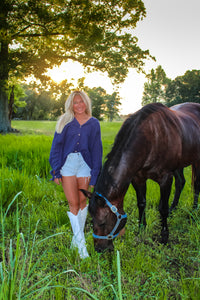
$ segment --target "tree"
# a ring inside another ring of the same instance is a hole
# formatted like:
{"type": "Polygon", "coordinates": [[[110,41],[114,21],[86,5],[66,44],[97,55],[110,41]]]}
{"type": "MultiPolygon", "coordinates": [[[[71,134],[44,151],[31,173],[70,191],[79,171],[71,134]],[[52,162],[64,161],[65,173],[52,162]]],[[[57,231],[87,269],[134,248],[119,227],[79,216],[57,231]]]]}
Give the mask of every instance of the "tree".
{"type": "Polygon", "coordinates": [[[86,90],[89,96],[92,101],[92,113],[94,117],[95,117],[99,120],[103,120],[103,113],[104,115],[103,105],[105,102],[106,92],[103,88],[99,87],[97,87],[92,89],[88,88],[86,90]]]}
{"type": "Polygon", "coordinates": [[[13,77],[22,79],[26,76],[33,75],[41,80],[45,82],[48,78],[45,74],[48,68],[52,67],[70,59],[79,62],[89,71],[99,70],[107,73],[110,78],[113,78],[114,82],[122,82],[125,78],[130,67],[135,68],[140,71],[144,65],[144,61],[149,55],[149,51],[142,51],[137,44],[137,38],[128,33],[136,27],[137,22],[143,18],[146,13],[144,5],[141,0],[104,0],[100,1],[90,0],[46,0],[42,1],[38,0],[1,0],[0,25],[0,132],[7,132],[11,131],[11,125],[8,118],[8,98],[7,94],[8,86],[8,81],[13,77]]]}
{"type": "Polygon", "coordinates": [[[105,109],[105,114],[110,122],[112,122],[115,116],[117,116],[119,112],[119,105],[121,105],[120,100],[120,98],[117,92],[115,92],[111,95],[107,95],[105,103],[106,108],[105,109]]]}
{"type": "Polygon", "coordinates": [[[161,66],[159,66],[154,70],[153,68],[150,73],[151,74],[147,74],[146,76],[148,80],[145,84],[144,82],[144,90],[142,100],[142,104],[143,106],[149,103],[162,102],[166,101],[165,100],[165,89],[170,80],[167,78],[165,73],[161,66]]]}
{"type": "Polygon", "coordinates": [[[8,102],[9,118],[10,123],[13,115],[13,114],[17,112],[17,108],[21,107],[25,107],[26,106],[26,102],[20,99],[26,96],[24,89],[20,85],[12,83],[12,84],[9,88],[9,100],[8,102]]]}
{"type": "Polygon", "coordinates": [[[190,71],[188,70],[183,76],[179,76],[177,77],[168,84],[166,90],[166,103],[169,107],[170,106],[180,103],[187,102],[193,102],[200,103],[200,70],[194,70],[190,71]]]}
{"type": "Polygon", "coordinates": [[[21,98],[21,102],[23,102],[27,104],[23,107],[21,106],[15,114],[15,117],[24,118],[22,119],[29,120],[46,120],[51,118],[52,117],[52,113],[54,109],[55,102],[51,95],[51,92],[49,91],[36,92],[35,90],[27,89],[26,90],[26,97],[21,98]]]}

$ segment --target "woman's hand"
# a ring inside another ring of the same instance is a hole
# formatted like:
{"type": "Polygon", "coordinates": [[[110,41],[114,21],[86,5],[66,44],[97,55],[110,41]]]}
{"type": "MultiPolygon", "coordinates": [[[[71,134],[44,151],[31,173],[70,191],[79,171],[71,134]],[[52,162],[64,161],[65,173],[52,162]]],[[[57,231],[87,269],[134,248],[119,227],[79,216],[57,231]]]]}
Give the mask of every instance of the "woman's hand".
{"type": "Polygon", "coordinates": [[[62,185],[62,181],[61,178],[55,178],[54,181],[57,185],[60,185],[60,182],[62,185]]]}

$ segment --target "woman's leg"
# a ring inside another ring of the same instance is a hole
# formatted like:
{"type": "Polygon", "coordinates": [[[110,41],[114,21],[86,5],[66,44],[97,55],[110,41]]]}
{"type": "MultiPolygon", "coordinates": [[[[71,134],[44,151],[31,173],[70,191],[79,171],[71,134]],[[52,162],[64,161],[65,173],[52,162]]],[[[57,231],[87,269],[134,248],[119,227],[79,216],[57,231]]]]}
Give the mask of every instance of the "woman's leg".
{"type": "Polygon", "coordinates": [[[62,176],[62,184],[65,195],[68,201],[70,212],[74,214],[75,215],[77,215],[80,208],[80,204],[78,186],[78,182],[76,176],[62,176]]]}
{"type": "MultiPolygon", "coordinates": [[[[81,191],[79,190],[80,208],[79,212],[80,216],[79,218],[81,229],[84,232],[85,225],[87,216],[88,208],[87,203],[87,199],[81,191]]],[[[79,189],[89,190],[88,189],[90,180],[90,176],[88,177],[79,177],[78,180],[78,185],[79,189]]]]}
{"type": "Polygon", "coordinates": [[[72,243],[72,247],[77,247],[81,258],[85,258],[89,256],[87,249],[85,245],[85,239],[80,218],[81,218],[80,208],[80,204],[78,188],[78,182],[76,176],[62,176],[62,183],[64,192],[69,204],[70,212],[67,212],[72,228],[73,234],[72,243]]]}
{"type": "Polygon", "coordinates": [[[78,186],[78,192],[80,204],[78,205],[80,205],[80,209],[82,210],[86,207],[86,203],[87,199],[84,194],[79,190],[82,189],[88,190],[90,179],[90,177],[79,177],[77,178],[78,186]]]}

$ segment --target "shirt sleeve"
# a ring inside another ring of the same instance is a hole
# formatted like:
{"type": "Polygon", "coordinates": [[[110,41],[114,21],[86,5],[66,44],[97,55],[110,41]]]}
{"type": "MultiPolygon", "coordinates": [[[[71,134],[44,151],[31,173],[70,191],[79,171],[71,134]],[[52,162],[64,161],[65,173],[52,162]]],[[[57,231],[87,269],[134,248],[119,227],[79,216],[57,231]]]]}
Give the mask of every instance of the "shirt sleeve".
{"type": "Polygon", "coordinates": [[[91,155],[92,163],[91,176],[90,185],[95,185],[100,171],[102,166],[102,155],[103,151],[102,144],[101,135],[100,124],[98,120],[97,121],[94,127],[96,128],[92,128],[91,148],[91,155]]]}
{"type": "Polygon", "coordinates": [[[60,170],[62,166],[62,158],[63,144],[64,134],[64,130],[60,133],[55,132],[54,136],[50,153],[49,162],[52,168],[52,169],[50,172],[53,177],[52,178],[53,181],[56,178],[61,178],[60,170]]]}

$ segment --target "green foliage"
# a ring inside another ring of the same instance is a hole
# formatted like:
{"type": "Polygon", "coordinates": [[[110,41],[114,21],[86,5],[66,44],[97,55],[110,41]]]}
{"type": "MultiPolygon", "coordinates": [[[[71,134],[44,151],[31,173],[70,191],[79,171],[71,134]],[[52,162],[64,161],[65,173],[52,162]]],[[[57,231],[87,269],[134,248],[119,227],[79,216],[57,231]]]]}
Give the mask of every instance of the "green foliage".
{"type": "Polygon", "coordinates": [[[100,87],[96,88],[92,88],[94,89],[86,88],[86,90],[92,100],[92,108],[93,116],[94,116],[100,120],[106,120],[106,119],[112,122],[114,118],[118,116],[120,102],[120,98],[118,92],[114,92],[114,93],[110,95],[106,93],[106,92],[103,88],[100,87]]]}
{"type": "MultiPolygon", "coordinates": [[[[56,85],[58,90],[54,91],[55,86],[47,92],[42,91],[37,93],[29,88],[26,87],[26,92],[27,96],[23,99],[26,105],[27,106],[19,108],[17,112],[14,114],[14,118],[17,118],[25,120],[57,120],[60,115],[64,113],[65,109],[65,102],[67,98],[72,91],[72,86],[67,85],[67,83],[65,87],[66,80],[59,85],[56,85]]],[[[120,98],[117,92],[115,92],[111,95],[107,94],[103,88],[99,87],[90,88],[84,85],[84,80],[81,84],[81,88],[87,92],[92,101],[92,115],[100,120],[107,119],[111,121],[118,115],[119,108],[120,102],[120,98]]]]}
{"type": "MultiPolygon", "coordinates": [[[[45,74],[48,69],[56,65],[58,66],[64,61],[72,60],[78,62],[90,71],[94,71],[99,70],[107,73],[110,78],[115,82],[119,83],[124,81],[130,67],[134,67],[139,71],[143,68],[144,60],[150,57],[148,50],[142,50],[137,44],[138,41],[136,37],[129,33],[146,14],[145,8],[142,1],[126,1],[122,0],[116,1],[88,1],[67,0],[57,1],[47,0],[43,1],[9,0],[1,0],[1,7],[0,32],[0,88],[1,92],[0,102],[5,113],[8,102],[4,92],[9,80],[13,78],[23,79],[27,76],[33,75],[48,87],[49,77],[45,74]]],[[[8,132],[8,120],[7,113],[0,114],[0,132],[8,132]]]]}
{"type": "Polygon", "coordinates": [[[105,115],[106,115],[108,120],[111,122],[115,119],[114,118],[118,116],[119,110],[118,106],[122,103],[120,103],[120,98],[117,92],[115,92],[111,95],[108,95],[105,102],[105,115]]]}
{"type": "Polygon", "coordinates": [[[15,113],[18,107],[22,107],[26,106],[26,102],[20,99],[23,98],[26,96],[26,95],[24,90],[22,86],[18,84],[11,84],[13,85],[9,87],[9,99],[12,91],[13,89],[14,97],[13,110],[15,113]]]}
{"type": "Polygon", "coordinates": [[[142,105],[145,105],[149,103],[158,102],[162,103],[168,106],[179,104],[177,103],[192,102],[200,103],[200,71],[198,70],[187,71],[183,76],[179,76],[172,80],[167,78],[165,73],[161,66],[159,66],[154,70],[153,68],[150,73],[146,76],[148,80],[144,85],[144,90],[142,100],[142,105]]]}
{"type": "Polygon", "coordinates": [[[14,117],[21,118],[25,120],[46,120],[51,119],[52,115],[52,113],[54,110],[54,101],[51,92],[46,92],[44,91],[38,94],[34,90],[32,91],[29,89],[26,90],[27,95],[23,99],[25,103],[25,107],[21,107],[15,114],[14,117]]]}
{"type": "MultiPolygon", "coordinates": [[[[158,210],[159,196],[159,188],[157,184],[149,180],[147,184],[147,228],[138,233],[138,211],[135,191],[131,186],[125,196],[124,208],[128,216],[125,235],[116,239],[114,243],[115,249],[113,253],[105,253],[99,254],[94,251],[92,233],[91,218],[88,214],[85,233],[89,258],[81,260],[77,252],[70,249],[72,234],[69,220],[66,213],[69,208],[61,187],[49,181],[49,171],[48,158],[55,125],[55,122],[32,122],[14,121],[22,130],[23,134],[2,136],[0,140],[0,167],[1,207],[0,245],[1,249],[0,278],[0,298],[4,300],[11,299],[99,299],[139,299],[187,299],[196,300],[200,298],[199,284],[200,276],[199,264],[200,234],[199,209],[192,212],[193,197],[191,189],[191,168],[185,168],[186,184],[183,191],[178,208],[169,219],[169,226],[170,232],[169,243],[165,246],[159,243],[161,229],[158,210]],[[36,127],[42,129],[50,135],[47,136],[36,130],[36,135],[33,134],[36,127]],[[30,135],[26,134],[28,125],[30,135]]],[[[101,122],[104,156],[108,153],[121,123],[107,123],[101,122]]],[[[170,198],[171,203],[174,193],[174,184],[170,198]]]]}
{"type": "Polygon", "coordinates": [[[194,70],[190,71],[187,71],[183,76],[179,76],[177,77],[173,80],[168,83],[166,90],[166,102],[168,106],[171,106],[179,103],[188,102],[193,102],[200,103],[200,70],[194,70]]]}
{"type": "Polygon", "coordinates": [[[165,88],[169,81],[169,79],[167,78],[165,73],[161,66],[159,66],[154,70],[153,68],[150,73],[151,74],[147,74],[146,76],[148,80],[145,84],[144,82],[144,90],[142,100],[142,104],[143,106],[149,103],[164,102],[165,98],[165,88]]]}
{"type": "Polygon", "coordinates": [[[102,117],[104,113],[103,109],[103,105],[105,102],[106,92],[103,88],[99,87],[97,88],[92,88],[94,89],[87,88],[86,90],[89,96],[92,101],[92,112],[93,116],[102,121],[103,117],[102,117]]]}

